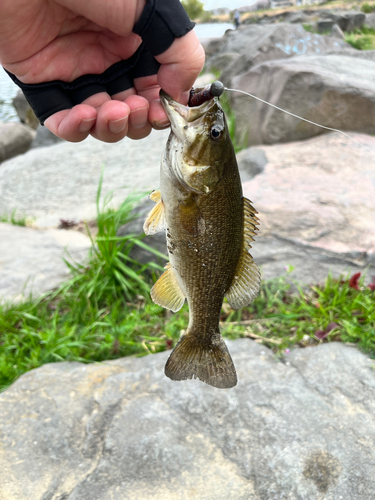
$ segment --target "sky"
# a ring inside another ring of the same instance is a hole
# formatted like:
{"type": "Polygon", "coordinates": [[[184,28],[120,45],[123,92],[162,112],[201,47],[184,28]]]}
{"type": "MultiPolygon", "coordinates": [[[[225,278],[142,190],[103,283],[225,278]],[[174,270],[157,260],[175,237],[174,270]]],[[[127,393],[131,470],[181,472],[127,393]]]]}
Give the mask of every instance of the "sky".
{"type": "Polygon", "coordinates": [[[244,6],[250,5],[255,2],[253,1],[255,0],[247,0],[249,1],[243,0],[201,0],[204,5],[205,10],[211,10],[217,8],[227,7],[231,9],[232,10],[239,7],[244,6]]]}

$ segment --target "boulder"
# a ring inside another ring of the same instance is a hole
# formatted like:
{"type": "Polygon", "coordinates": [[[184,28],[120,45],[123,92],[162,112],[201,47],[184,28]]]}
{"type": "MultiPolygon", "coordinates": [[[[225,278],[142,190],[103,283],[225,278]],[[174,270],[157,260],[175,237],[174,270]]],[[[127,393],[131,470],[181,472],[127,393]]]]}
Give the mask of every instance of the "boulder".
{"type": "Polygon", "coordinates": [[[51,132],[46,127],[39,124],[36,130],[36,135],[32,142],[31,147],[31,149],[39,147],[49,146],[63,141],[64,140],[56,136],[51,132]]]}
{"type": "Polygon", "coordinates": [[[21,122],[27,125],[33,129],[36,130],[39,124],[39,121],[31,107],[25,97],[22,91],[18,90],[17,94],[13,99],[13,105],[16,110],[21,122]]]}
{"type": "Polygon", "coordinates": [[[6,160],[26,152],[30,147],[32,141],[35,136],[35,132],[30,128],[20,123],[12,122],[4,123],[0,122],[0,163],[6,160]]]}
{"type": "Polygon", "coordinates": [[[316,23],[316,28],[319,34],[320,33],[331,32],[334,26],[336,25],[335,20],[331,20],[323,19],[325,20],[321,20],[316,23]]]}
{"type": "Polygon", "coordinates": [[[67,279],[69,270],[63,259],[64,257],[82,263],[87,257],[91,243],[88,237],[76,231],[59,230],[55,229],[42,231],[26,227],[20,227],[5,223],[0,223],[0,301],[21,300],[30,294],[37,295],[49,291],[67,279]]]}
{"type": "Polygon", "coordinates": [[[0,213],[10,213],[14,210],[34,218],[36,227],[57,227],[62,219],[77,221],[96,219],[96,195],[103,169],[102,199],[113,191],[112,206],[118,206],[129,193],[139,190],[148,193],[159,186],[159,173],[161,156],[166,144],[169,130],[152,133],[146,140],[136,141],[126,139],[114,144],[103,143],[90,137],[80,143],[71,143],[65,142],[42,148],[37,148],[2,164],[0,170],[0,213]]]}
{"type": "MultiPolygon", "coordinates": [[[[375,114],[375,61],[334,54],[322,56],[308,56],[279,60],[268,61],[233,79],[229,88],[241,89],[296,115],[321,125],[337,129],[371,134],[375,134],[375,123],[373,118],[375,114]]],[[[304,122],[245,95],[233,92],[231,96],[232,109],[236,117],[236,139],[238,144],[254,145],[263,143],[269,144],[299,140],[321,134],[324,130],[314,125],[304,122]]]]}
{"type": "Polygon", "coordinates": [[[265,153],[262,149],[254,148],[248,148],[243,150],[237,154],[237,160],[240,172],[242,183],[250,180],[257,175],[262,173],[268,161],[265,153]]]}
{"type": "Polygon", "coordinates": [[[62,499],[71,500],[187,500],[193,498],[205,500],[277,500],[283,498],[318,500],[323,498],[373,500],[375,496],[375,436],[375,379],[374,362],[354,348],[335,342],[312,348],[298,349],[278,360],[269,349],[248,339],[227,342],[239,376],[239,384],[231,390],[219,390],[197,381],[173,382],[164,376],[163,369],[169,352],[138,358],[128,358],[86,365],[79,363],[63,363],[47,364],[24,375],[0,396],[0,497],[5,499],[30,500],[62,499]]]}
{"type": "Polygon", "coordinates": [[[345,12],[336,15],[336,21],[342,31],[346,32],[350,32],[356,29],[360,29],[364,24],[366,19],[366,15],[362,12],[349,11],[345,12]]]}
{"type": "MultiPolygon", "coordinates": [[[[280,59],[293,58],[301,56],[331,53],[339,53],[346,48],[350,49],[349,45],[342,41],[326,35],[319,35],[306,32],[301,25],[281,23],[276,25],[262,26],[258,25],[247,26],[242,30],[236,31],[223,38],[219,53],[232,52],[238,52],[240,56],[224,69],[221,75],[221,79],[226,86],[230,86],[234,77],[244,73],[263,62],[280,59]]],[[[207,65],[211,64],[209,59],[207,65]]]]}
{"type": "Polygon", "coordinates": [[[375,13],[369,13],[371,14],[366,14],[365,24],[370,28],[375,29],[375,13]]]}
{"type": "Polygon", "coordinates": [[[215,70],[221,73],[229,66],[241,56],[236,52],[223,52],[213,56],[205,66],[210,70],[215,70]]]}
{"type": "Polygon", "coordinates": [[[306,141],[279,145],[258,147],[257,149],[263,150],[268,160],[263,172],[243,184],[244,195],[250,199],[259,213],[260,225],[260,236],[275,237],[283,241],[288,241],[304,248],[308,247],[330,252],[341,258],[363,267],[367,265],[375,266],[375,172],[373,167],[375,150],[375,137],[353,134],[355,138],[373,151],[368,151],[348,138],[331,132],[306,141]]]}

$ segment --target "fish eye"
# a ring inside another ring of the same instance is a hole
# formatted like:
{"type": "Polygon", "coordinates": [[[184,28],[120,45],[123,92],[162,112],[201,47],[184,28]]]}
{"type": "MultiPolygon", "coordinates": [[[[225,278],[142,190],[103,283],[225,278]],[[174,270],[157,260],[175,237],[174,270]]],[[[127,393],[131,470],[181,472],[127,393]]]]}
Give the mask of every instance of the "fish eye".
{"type": "Polygon", "coordinates": [[[211,128],[210,135],[212,139],[216,141],[220,141],[223,137],[224,133],[223,132],[223,128],[219,126],[215,126],[211,128]]]}

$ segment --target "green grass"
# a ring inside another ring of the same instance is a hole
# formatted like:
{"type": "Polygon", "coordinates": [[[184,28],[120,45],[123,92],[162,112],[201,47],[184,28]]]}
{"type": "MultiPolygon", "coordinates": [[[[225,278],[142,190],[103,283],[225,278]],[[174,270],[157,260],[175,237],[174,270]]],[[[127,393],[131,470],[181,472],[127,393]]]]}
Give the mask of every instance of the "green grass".
{"type": "Polygon", "coordinates": [[[33,218],[28,217],[19,215],[16,210],[12,210],[14,211],[9,215],[7,213],[0,215],[0,222],[4,223],[8,223],[19,226],[27,226],[32,224],[34,220],[33,218]]]}
{"type": "Polygon", "coordinates": [[[355,48],[359,50],[375,50],[375,29],[370,28],[364,25],[361,29],[357,29],[351,32],[352,33],[345,34],[345,41],[355,48]]]}
{"type": "MultiPolygon", "coordinates": [[[[0,304],[0,391],[5,389],[23,373],[46,363],[64,361],[97,362],[130,355],[143,355],[171,349],[188,325],[188,310],[186,304],[178,313],[173,314],[152,303],[149,295],[150,287],[163,268],[155,263],[143,265],[131,258],[131,250],[136,245],[157,254],[162,263],[164,256],[149,248],[138,235],[117,236],[119,227],[132,219],[131,209],[139,197],[130,197],[116,210],[109,209],[110,197],[99,207],[100,186],[97,199],[98,213],[98,233],[86,265],[68,263],[72,277],[57,289],[38,298],[15,304],[0,304]]],[[[358,277],[336,280],[329,276],[324,285],[298,289],[298,293],[291,293],[291,287],[285,277],[263,283],[259,295],[250,307],[234,312],[225,301],[221,315],[223,335],[229,338],[249,337],[272,348],[277,356],[284,356],[285,350],[298,346],[305,347],[328,341],[337,340],[354,344],[375,358],[375,283],[370,290],[358,277]]]]}
{"type": "Polygon", "coordinates": [[[334,340],[354,344],[375,359],[375,284],[365,287],[358,275],[351,277],[336,279],[329,276],[323,285],[312,285],[304,289],[298,286],[298,293],[290,293],[290,286],[284,278],[273,280],[263,284],[259,295],[250,307],[238,312],[232,311],[224,318],[223,333],[230,338],[235,338],[246,335],[274,349],[275,353],[281,354],[294,346],[305,347],[334,340]]]}
{"type": "Polygon", "coordinates": [[[375,12],[375,4],[363,3],[361,7],[361,11],[367,14],[374,12],[375,12]]]}

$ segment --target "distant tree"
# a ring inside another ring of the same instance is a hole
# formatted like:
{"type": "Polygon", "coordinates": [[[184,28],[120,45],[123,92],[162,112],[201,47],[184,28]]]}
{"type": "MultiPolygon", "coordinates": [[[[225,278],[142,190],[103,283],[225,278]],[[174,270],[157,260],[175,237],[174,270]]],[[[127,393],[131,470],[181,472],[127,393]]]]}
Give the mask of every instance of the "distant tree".
{"type": "Polygon", "coordinates": [[[203,13],[204,7],[203,3],[198,0],[182,0],[182,4],[190,19],[197,19],[203,13]]]}

